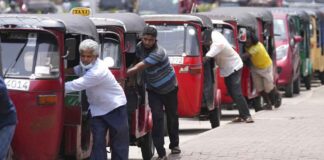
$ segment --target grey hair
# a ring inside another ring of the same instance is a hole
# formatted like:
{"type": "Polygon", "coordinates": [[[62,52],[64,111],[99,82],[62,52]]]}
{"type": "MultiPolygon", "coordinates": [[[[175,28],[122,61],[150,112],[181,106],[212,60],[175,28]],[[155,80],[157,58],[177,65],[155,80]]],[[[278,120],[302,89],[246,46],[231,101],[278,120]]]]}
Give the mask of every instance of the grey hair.
{"type": "Polygon", "coordinates": [[[86,50],[87,49],[91,49],[93,52],[92,51],[93,55],[98,55],[99,51],[98,53],[98,43],[95,41],[91,39],[86,39],[82,41],[79,46],[79,51],[81,55],[82,51],[86,50]]]}

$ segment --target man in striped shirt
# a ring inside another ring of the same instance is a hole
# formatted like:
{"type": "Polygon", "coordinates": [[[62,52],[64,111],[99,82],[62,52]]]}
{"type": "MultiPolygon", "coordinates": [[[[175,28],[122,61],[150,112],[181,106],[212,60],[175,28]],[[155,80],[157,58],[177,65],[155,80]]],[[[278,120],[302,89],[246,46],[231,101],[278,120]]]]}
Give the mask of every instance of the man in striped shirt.
{"type": "Polygon", "coordinates": [[[141,61],[128,70],[127,73],[130,76],[141,71],[143,71],[146,87],[147,87],[149,103],[152,113],[153,121],[153,125],[152,134],[153,142],[157,150],[159,157],[158,159],[166,159],[166,152],[164,146],[164,110],[166,113],[167,119],[167,123],[168,131],[170,139],[170,143],[169,147],[171,150],[171,154],[179,154],[181,151],[179,147],[179,133],[178,108],[177,91],[178,93],[177,81],[174,70],[170,63],[165,49],[158,45],[156,40],[157,34],[157,30],[154,28],[149,26],[144,29],[141,41],[136,48],[136,55],[141,61]]]}

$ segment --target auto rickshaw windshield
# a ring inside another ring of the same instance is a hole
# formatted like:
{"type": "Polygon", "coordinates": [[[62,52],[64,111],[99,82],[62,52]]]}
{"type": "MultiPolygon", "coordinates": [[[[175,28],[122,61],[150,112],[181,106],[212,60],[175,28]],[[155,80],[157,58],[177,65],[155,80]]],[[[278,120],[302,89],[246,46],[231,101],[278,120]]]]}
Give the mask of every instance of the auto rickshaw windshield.
{"type": "Polygon", "coordinates": [[[199,56],[199,51],[198,38],[196,29],[192,26],[188,25],[189,26],[179,25],[168,25],[166,26],[156,26],[156,27],[158,31],[158,37],[157,35],[158,44],[160,45],[167,50],[167,54],[169,55],[176,56],[183,56],[184,53],[187,56],[199,56]]]}
{"type": "Polygon", "coordinates": [[[213,29],[223,34],[224,36],[234,49],[236,49],[235,41],[234,32],[232,29],[228,28],[215,28],[213,29]]]}
{"type": "Polygon", "coordinates": [[[287,31],[285,27],[285,23],[284,20],[280,19],[275,19],[274,22],[274,30],[275,38],[279,40],[287,40],[288,37],[286,35],[287,31]]]}
{"type": "Polygon", "coordinates": [[[28,78],[32,77],[37,78],[57,78],[59,75],[59,58],[58,45],[55,37],[49,33],[43,32],[33,32],[1,31],[0,33],[1,41],[0,45],[1,53],[3,54],[2,58],[3,70],[4,76],[9,77],[19,77],[28,78]]]}
{"type": "Polygon", "coordinates": [[[101,38],[99,46],[100,49],[99,50],[100,58],[103,59],[107,57],[111,57],[112,58],[114,62],[113,61],[113,66],[110,66],[110,68],[120,68],[121,66],[121,54],[120,43],[117,39],[110,37],[104,37],[106,38],[101,38]]]}

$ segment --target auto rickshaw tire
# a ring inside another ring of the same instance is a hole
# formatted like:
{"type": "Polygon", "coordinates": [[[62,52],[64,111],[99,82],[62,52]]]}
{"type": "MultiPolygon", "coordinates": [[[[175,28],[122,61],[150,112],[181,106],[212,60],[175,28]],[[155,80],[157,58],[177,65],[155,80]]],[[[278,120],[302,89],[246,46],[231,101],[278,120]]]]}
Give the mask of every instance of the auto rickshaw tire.
{"type": "Polygon", "coordinates": [[[324,85],[324,70],[323,72],[319,72],[319,78],[321,82],[322,85],[324,85]]]}
{"type": "Polygon", "coordinates": [[[294,85],[293,87],[293,82],[289,83],[285,88],[285,96],[288,97],[293,97],[293,91],[294,85]]]}
{"type": "Polygon", "coordinates": [[[304,80],[305,87],[308,91],[309,90],[311,89],[311,78],[312,80],[311,75],[307,75],[309,76],[304,77],[303,82],[304,80]]]}
{"type": "Polygon", "coordinates": [[[293,83],[293,93],[298,94],[300,93],[300,77],[298,77],[293,83]]]}
{"type": "Polygon", "coordinates": [[[151,160],[154,154],[155,150],[155,149],[152,138],[151,133],[152,132],[148,132],[146,135],[141,138],[140,146],[142,154],[142,156],[143,160],[151,160]]]}

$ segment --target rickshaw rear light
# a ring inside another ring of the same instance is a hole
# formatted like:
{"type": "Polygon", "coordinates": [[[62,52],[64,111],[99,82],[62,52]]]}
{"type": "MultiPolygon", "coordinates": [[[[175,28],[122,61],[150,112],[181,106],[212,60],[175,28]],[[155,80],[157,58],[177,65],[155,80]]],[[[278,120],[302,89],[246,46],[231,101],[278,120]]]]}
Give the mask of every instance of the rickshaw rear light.
{"type": "Polygon", "coordinates": [[[51,106],[56,104],[57,102],[57,96],[55,95],[38,95],[37,97],[37,101],[38,105],[47,106],[51,106]]]}
{"type": "Polygon", "coordinates": [[[198,74],[202,73],[202,67],[200,66],[196,67],[191,67],[189,68],[189,72],[192,74],[198,74]]]}

